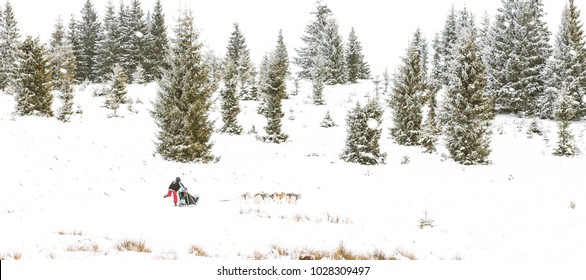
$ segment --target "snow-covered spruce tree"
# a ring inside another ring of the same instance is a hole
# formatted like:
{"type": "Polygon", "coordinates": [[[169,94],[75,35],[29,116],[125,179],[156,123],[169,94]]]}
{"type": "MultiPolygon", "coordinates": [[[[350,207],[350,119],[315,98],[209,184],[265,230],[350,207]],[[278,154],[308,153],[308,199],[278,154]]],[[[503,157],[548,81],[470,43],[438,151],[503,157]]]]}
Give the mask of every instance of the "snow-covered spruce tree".
{"type": "Polygon", "coordinates": [[[199,41],[199,36],[193,25],[193,17],[190,11],[185,11],[181,15],[175,30],[175,39],[171,48],[168,61],[169,69],[163,71],[163,77],[159,82],[158,94],[152,114],[159,128],[157,137],[156,150],[164,159],[182,162],[201,162],[206,163],[216,160],[211,153],[212,146],[211,137],[213,130],[213,124],[209,119],[208,114],[212,105],[211,98],[213,86],[209,80],[209,70],[203,59],[202,45],[199,41]]]}
{"type": "Polygon", "coordinates": [[[246,40],[241,31],[238,23],[233,23],[234,31],[232,32],[228,42],[226,59],[230,59],[235,64],[237,73],[236,80],[238,81],[237,86],[238,96],[244,100],[251,100],[255,98],[251,94],[253,66],[250,59],[250,52],[246,43],[246,40]]]}
{"type": "Polygon", "coordinates": [[[127,77],[125,73],[123,68],[119,65],[115,64],[112,70],[112,74],[110,75],[112,87],[108,91],[105,104],[106,108],[113,110],[113,113],[108,117],[122,117],[118,114],[118,110],[122,104],[126,104],[130,101],[127,96],[127,92],[126,88],[127,84],[127,77]]]}
{"type": "Polygon", "coordinates": [[[349,112],[346,119],[347,123],[347,136],[344,150],[340,156],[342,160],[349,162],[367,165],[374,165],[384,163],[386,158],[386,154],[380,154],[379,145],[381,131],[380,127],[370,128],[368,122],[375,122],[380,123],[382,120],[382,109],[374,99],[370,99],[366,106],[362,107],[358,101],[355,107],[349,112]]]}
{"type": "Polygon", "coordinates": [[[364,56],[362,52],[362,47],[360,42],[355,32],[354,28],[353,26],[349,35],[346,50],[346,54],[347,74],[348,82],[352,83],[356,83],[360,79],[368,79],[370,76],[370,68],[368,64],[364,59],[364,56]]]}
{"type": "Polygon", "coordinates": [[[148,59],[149,61],[150,69],[146,69],[147,75],[151,77],[146,79],[149,81],[156,80],[162,78],[162,70],[167,68],[165,57],[167,56],[169,48],[169,41],[167,35],[167,28],[165,22],[165,16],[163,12],[161,1],[157,0],[155,4],[151,18],[149,35],[151,39],[149,43],[148,59]]]}
{"type": "Polygon", "coordinates": [[[221,92],[221,107],[223,126],[219,132],[236,135],[241,135],[243,128],[238,124],[237,117],[240,112],[239,99],[237,95],[238,73],[236,64],[229,58],[227,58],[225,63],[224,76],[224,88],[221,92]]]}
{"type": "Polygon", "coordinates": [[[542,116],[549,118],[554,117],[555,107],[555,103],[561,91],[561,86],[565,84],[568,88],[568,92],[576,104],[576,118],[586,116],[586,104],[583,99],[586,92],[586,51],[584,39],[584,34],[580,20],[580,13],[573,1],[569,1],[569,4],[563,10],[561,23],[556,37],[553,56],[548,62],[546,70],[547,86],[547,93],[542,103],[542,116]]]}
{"type": "Polygon", "coordinates": [[[490,130],[491,122],[494,116],[488,97],[484,93],[486,85],[486,69],[481,57],[480,51],[475,43],[470,28],[465,28],[460,31],[458,40],[454,47],[452,55],[454,59],[450,68],[450,82],[447,89],[447,94],[443,106],[446,122],[444,130],[447,148],[452,158],[457,162],[465,165],[484,164],[489,163],[488,157],[490,153],[490,130]]]}
{"type": "Polygon", "coordinates": [[[305,33],[301,38],[305,46],[298,49],[296,49],[298,57],[294,58],[294,63],[300,68],[300,72],[297,74],[303,79],[312,80],[317,67],[314,63],[314,59],[318,54],[325,55],[323,46],[325,43],[325,34],[328,21],[332,14],[331,10],[324,4],[318,1],[316,7],[316,11],[311,13],[315,16],[315,20],[308,24],[305,29],[305,33]]]}
{"type": "Polygon", "coordinates": [[[12,6],[9,0],[5,5],[4,9],[1,9],[0,18],[0,90],[4,90],[16,85],[18,74],[18,63],[20,52],[20,36],[19,31],[12,6]]]}
{"type": "Polygon", "coordinates": [[[125,46],[125,50],[129,58],[126,71],[129,73],[131,82],[135,82],[132,78],[139,69],[139,66],[144,72],[144,67],[147,63],[148,40],[146,40],[149,30],[146,22],[145,15],[142,9],[140,0],[132,0],[129,9],[127,10],[128,14],[128,27],[124,30],[129,45],[125,46]]]}
{"type": "Polygon", "coordinates": [[[267,76],[267,86],[263,95],[265,99],[265,103],[266,109],[265,116],[267,119],[267,125],[264,127],[266,135],[262,137],[263,142],[276,143],[282,143],[288,140],[288,135],[282,132],[282,119],[284,116],[282,109],[282,100],[284,99],[286,92],[286,76],[288,72],[288,64],[282,55],[284,54],[279,55],[279,49],[284,48],[284,42],[282,37],[282,33],[280,30],[277,42],[277,46],[269,60],[269,66],[267,76]]]}
{"type": "Polygon", "coordinates": [[[382,132],[381,124],[382,122],[383,108],[379,103],[377,98],[369,98],[363,110],[366,117],[368,129],[365,131],[366,145],[366,149],[362,157],[366,156],[366,164],[372,165],[375,164],[384,164],[386,157],[386,153],[381,153],[380,150],[380,144],[379,144],[382,132]]]}
{"type": "Polygon", "coordinates": [[[576,105],[577,105],[573,97],[568,91],[567,85],[563,85],[557,101],[556,103],[555,118],[558,123],[559,130],[558,131],[558,144],[553,153],[555,156],[572,156],[576,155],[580,152],[575,145],[573,136],[569,127],[577,112],[576,105]]]}
{"type": "Polygon", "coordinates": [[[495,101],[495,109],[499,112],[511,112],[521,116],[534,116],[539,110],[538,100],[543,96],[545,89],[542,75],[548,58],[552,52],[548,42],[550,34],[544,21],[543,5],[541,0],[524,1],[514,0],[502,0],[502,6],[498,10],[491,34],[490,57],[486,58],[488,69],[488,89],[495,101]]]}
{"type": "Polygon", "coordinates": [[[89,80],[87,81],[97,82],[97,66],[96,62],[97,58],[98,43],[101,27],[96,10],[92,1],[90,0],[86,0],[86,1],[81,11],[81,21],[77,23],[78,32],[77,30],[80,45],[79,56],[76,58],[78,63],[77,70],[77,78],[82,81],[89,80]]]}
{"type": "Polygon", "coordinates": [[[402,61],[394,75],[392,91],[393,93],[390,99],[389,105],[394,113],[393,118],[395,127],[391,130],[391,134],[398,144],[407,146],[418,145],[420,136],[422,117],[422,99],[426,89],[425,78],[421,65],[421,58],[416,41],[411,41],[406,54],[402,59],[402,61]]]}
{"type": "Polygon", "coordinates": [[[110,0],[107,5],[102,27],[98,42],[96,70],[97,78],[99,81],[106,82],[111,73],[114,66],[116,64],[120,61],[120,53],[121,53],[119,40],[120,36],[120,27],[118,18],[116,16],[114,4],[110,0]]]}
{"type": "Polygon", "coordinates": [[[328,19],[324,35],[324,42],[323,49],[325,61],[325,73],[324,80],[327,85],[343,84],[347,82],[347,70],[345,58],[345,52],[343,40],[339,32],[339,27],[337,21],[333,18],[328,19]]]}
{"type": "Polygon", "coordinates": [[[545,16],[544,7],[542,0],[530,0],[525,2],[524,9],[525,20],[527,23],[524,31],[526,35],[527,40],[522,49],[524,61],[523,68],[521,71],[520,90],[521,93],[517,95],[518,97],[512,101],[512,108],[521,115],[534,117],[540,114],[540,100],[545,96],[546,84],[543,75],[548,59],[552,53],[552,49],[549,43],[551,34],[544,19],[545,16]]]}
{"type": "Polygon", "coordinates": [[[28,36],[22,44],[21,47],[19,63],[19,78],[16,87],[16,111],[18,115],[24,116],[31,115],[36,116],[53,117],[52,105],[53,97],[51,93],[52,87],[51,67],[50,67],[47,53],[43,46],[38,39],[34,39],[28,36]]]}

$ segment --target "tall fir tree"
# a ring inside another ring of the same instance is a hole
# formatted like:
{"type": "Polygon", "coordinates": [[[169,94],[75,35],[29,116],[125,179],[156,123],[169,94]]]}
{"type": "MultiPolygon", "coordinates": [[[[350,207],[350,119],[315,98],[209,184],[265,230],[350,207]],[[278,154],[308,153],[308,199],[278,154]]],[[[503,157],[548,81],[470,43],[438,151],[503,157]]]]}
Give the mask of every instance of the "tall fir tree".
{"type": "Polygon", "coordinates": [[[457,162],[465,165],[484,164],[489,163],[488,157],[490,153],[490,130],[491,122],[494,116],[490,100],[484,93],[486,85],[486,70],[479,50],[474,40],[474,35],[470,28],[464,28],[460,33],[452,54],[454,59],[450,68],[450,80],[443,106],[446,122],[444,130],[447,148],[452,158],[457,162]]]}
{"type": "Polygon", "coordinates": [[[360,79],[368,79],[370,76],[370,68],[368,64],[364,59],[364,56],[362,52],[362,47],[360,42],[355,32],[354,28],[353,26],[349,35],[346,50],[346,60],[348,77],[348,82],[352,83],[356,83],[360,79]]]}
{"type": "Polygon", "coordinates": [[[90,0],[86,0],[81,11],[81,21],[77,24],[79,42],[80,46],[79,55],[77,58],[78,63],[77,70],[77,75],[79,80],[83,81],[87,80],[95,83],[98,79],[97,72],[97,62],[98,43],[101,27],[96,10],[92,1],[90,0]]]}
{"type": "Polygon", "coordinates": [[[322,47],[325,59],[325,83],[329,85],[342,84],[346,83],[347,79],[347,70],[345,58],[345,50],[343,40],[339,32],[339,27],[337,21],[333,18],[328,19],[324,35],[325,43],[322,47]]]}
{"type": "Polygon", "coordinates": [[[490,47],[490,57],[486,59],[488,67],[488,90],[495,100],[495,109],[500,112],[511,112],[521,116],[533,116],[539,112],[539,101],[545,93],[545,87],[542,75],[551,52],[549,44],[549,32],[543,19],[544,15],[542,0],[502,0],[502,6],[498,10],[495,22],[492,28],[492,43],[490,47]]]}
{"type": "Polygon", "coordinates": [[[392,136],[396,140],[398,144],[407,146],[418,145],[420,136],[422,117],[422,100],[425,93],[426,83],[424,73],[421,66],[421,54],[418,50],[418,45],[416,39],[410,42],[405,56],[402,59],[402,63],[394,75],[392,88],[393,94],[389,103],[390,107],[394,113],[393,118],[395,126],[391,131],[392,136]]]}
{"type": "Polygon", "coordinates": [[[568,86],[564,84],[556,102],[555,119],[558,123],[558,142],[557,146],[554,150],[553,154],[557,156],[572,156],[577,155],[579,151],[574,142],[574,137],[569,126],[574,119],[578,110],[574,98],[570,92],[568,86]]]}
{"type": "Polygon", "coordinates": [[[120,60],[120,55],[121,51],[120,46],[120,27],[118,19],[117,19],[114,5],[111,0],[107,4],[101,32],[99,38],[98,44],[96,72],[98,80],[105,82],[109,77],[115,64],[117,64],[120,60]]]}
{"type": "Polygon", "coordinates": [[[238,23],[233,23],[234,29],[230,36],[227,48],[227,58],[229,58],[236,67],[237,74],[236,78],[238,82],[237,85],[238,96],[244,100],[250,100],[254,99],[251,88],[252,88],[253,74],[253,66],[250,59],[250,51],[247,46],[245,38],[241,31],[238,23]]]}
{"type": "Polygon", "coordinates": [[[147,73],[151,75],[153,80],[157,80],[161,78],[163,69],[167,69],[166,58],[169,48],[169,40],[167,34],[167,27],[165,21],[165,16],[163,12],[161,1],[157,0],[151,17],[150,32],[151,39],[149,44],[150,48],[148,52],[150,69],[147,69],[147,73]]]}
{"type": "Polygon", "coordinates": [[[18,62],[20,54],[20,35],[12,6],[9,0],[5,5],[4,9],[1,9],[0,24],[0,90],[4,90],[16,85],[18,76],[18,62]]]}
{"type": "Polygon", "coordinates": [[[309,23],[305,28],[305,34],[301,38],[301,39],[305,45],[297,50],[297,56],[294,60],[295,64],[300,68],[299,77],[307,80],[311,80],[315,71],[314,59],[312,59],[321,53],[324,35],[328,21],[332,14],[332,12],[328,6],[321,3],[322,2],[317,2],[316,11],[311,13],[315,16],[315,20],[309,23]]]}
{"type": "Polygon", "coordinates": [[[16,87],[16,102],[17,100],[16,110],[19,115],[24,116],[32,115],[35,116],[52,117],[53,113],[52,109],[53,95],[51,94],[52,86],[51,68],[50,67],[47,53],[44,47],[40,42],[38,38],[34,39],[28,35],[21,47],[21,55],[19,61],[19,81],[16,87]]]}
{"type": "Polygon", "coordinates": [[[546,73],[547,83],[547,93],[541,104],[542,112],[542,117],[555,118],[555,103],[561,93],[564,83],[568,88],[568,93],[574,101],[577,110],[575,118],[586,117],[586,103],[583,98],[586,94],[586,51],[584,39],[584,33],[580,19],[580,13],[573,0],[570,0],[563,10],[561,23],[556,37],[553,55],[547,65],[546,73]]]}
{"type": "Polygon", "coordinates": [[[552,53],[552,48],[549,43],[551,34],[544,19],[545,16],[544,7],[542,0],[528,0],[525,4],[525,21],[528,22],[525,30],[527,38],[527,42],[524,49],[525,66],[521,73],[522,78],[520,82],[523,89],[519,99],[513,101],[513,108],[518,108],[522,115],[533,117],[540,115],[540,101],[544,98],[547,86],[543,75],[547,66],[547,62],[552,53]]]}
{"type": "Polygon", "coordinates": [[[288,71],[288,56],[282,51],[287,49],[282,37],[282,33],[280,30],[276,47],[269,59],[268,66],[266,90],[263,94],[265,101],[266,110],[264,114],[267,119],[267,125],[264,127],[266,135],[262,137],[263,142],[276,143],[282,143],[288,140],[288,135],[282,131],[282,120],[284,116],[282,108],[282,101],[286,94],[286,78],[288,71]]]}
{"type": "Polygon", "coordinates": [[[132,0],[129,9],[127,10],[128,16],[127,28],[124,31],[129,44],[125,50],[129,56],[128,64],[126,66],[126,73],[129,73],[129,80],[134,82],[132,78],[142,67],[143,72],[146,64],[147,66],[147,56],[146,58],[148,47],[147,41],[149,30],[146,21],[144,12],[142,9],[140,0],[132,0]]]}
{"type": "Polygon", "coordinates": [[[223,125],[219,132],[235,135],[240,135],[242,132],[242,127],[238,123],[238,114],[240,113],[239,98],[237,94],[237,90],[238,76],[236,64],[230,59],[226,60],[224,74],[224,88],[221,92],[221,108],[223,125]]]}
{"type": "Polygon", "coordinates": [[[175,32],[175,38],[168,61],[169,69],[163,71],[163,77],[159,82],[159,90],[152,114],[159,128],[157,137],[156,150],[164,159],[182,162],[201,162],[206,163],[216,160],[211,152],[213,145],[211,138],[213,130],[213,125],[208,116],[212,103],[211,98],[213,87],[209,80],[209,70],[203,59],[202,45],[199,41],[199,36],[193,24],[193,17],[190,11],[184,11],[180,17],[175,32]]]}

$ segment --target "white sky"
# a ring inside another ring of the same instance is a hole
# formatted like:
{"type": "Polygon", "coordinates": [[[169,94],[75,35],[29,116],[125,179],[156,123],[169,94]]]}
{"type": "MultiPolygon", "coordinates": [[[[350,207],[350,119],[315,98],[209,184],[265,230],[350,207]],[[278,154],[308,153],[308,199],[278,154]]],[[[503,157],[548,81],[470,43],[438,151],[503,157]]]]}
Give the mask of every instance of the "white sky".
{"type": "MultiPolygon", "coordinates": [[[[469,1],[461,0],[419,0],[399,1],[377,0],[325,0],[324,2],[331,8],[340,25],[340,31],[344,38],[348,36],[351,26],[355,27],[359,39],[362,43],[366,59],[371,65],[374,74],[379,74],[387,67],[393,71],[411,36],[416,28],[420,27],[429,39],[442,28],[447,14],[453,3],[458,10],[465,6],[476,14],[478,21],[486,10],[492,17],[500,5],[500,0],[469,1]]],[[[227,42],[235,21],[239,22],[255,63],[259,62],[265,52],[273,49],[279,29],[283,29],[290,57],[294,57],[297,53],[293,49],[301,46],[300,39],[305,27],[313,17],[310,13],[314,10],[315,0],[207,0],[203,1],[187,0],[162,0],[169,31],[175,24],[175,18],[180,7],[190,7],[194,14],[197,27],[201,32],[202,38],[209,47],[219,54],[224,55],[227,42]]],[[[40,37],[46,42],[52,30],[55,20],[60,14],[66,22],[72,13],[78,17],[85,0],[63,0],[55,1],[33,0],[11,0],[22,33],[40,37]]],[[[561,10],[567,1],[561,0],[544,0],[549,28],[555,35],[561,16],[561,10]]],[[[108,0],[93,0],[101,18],[108,0]]],[[[153,8],[155,0],[142,0],[142,7],[145,11],[153,8]]],[[[582,12],[582,21],[586,7],[586,0],[576,0],[575,2],[582,12]]],[[[116,6],[121,1],[113,0],[116,6]]],[[[131,0],[125,0],[125,5],[129,4],[131,0]]]]}

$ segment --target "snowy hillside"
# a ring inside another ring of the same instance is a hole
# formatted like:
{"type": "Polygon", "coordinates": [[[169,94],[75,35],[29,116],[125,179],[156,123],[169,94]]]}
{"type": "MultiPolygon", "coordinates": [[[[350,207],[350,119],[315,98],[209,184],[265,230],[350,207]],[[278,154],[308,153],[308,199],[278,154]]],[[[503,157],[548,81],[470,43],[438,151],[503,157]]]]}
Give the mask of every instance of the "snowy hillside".
{"type": "MultiPolygon", "coordinates": [[[[188,259],[197,257],[196,249],[203,249],[207,257],[235,259],[294,259],[320,251],[331,252],[342,247],[356,255],[383,254],[388,258],[491,260],[586,260],[586,191],[583,174],[586,156],[556,157],[551,154],[558,138],[555,122],[541,120],[544,136],[526,134],[531,121],[509,116],[497,116],[493,126],[491,166],[463,166],[453,162],[441,146],[437,154],[423,154],[421,148],[397,146],[389,137],[390,117],[385,115],[381,147],[388,155],[386,164],[368,167],[339,160],[346,136],[345,116],[356,100],[364,100],[373,87],[371,80],[357,85],[326,87],[326,107],[310,105],[310,84],[303,84],[301,94],[284,101],[283,131],[290,136],[288,143],[277,145],[257,141],[254,134],[231,136],[215,133],[213,153],[222,159],[216,164],[183,164],[165,161],[154,153],[156,126],[149,113],[156,91],[156,84],[128,86],[135,114],[122,109],[124,118],[106,118],[110,110],[103,108],[104,98],[91,96],[100,86],[76,86],[76,101],[84,113],[74,116],[71,123],[61,123],[53,118],[13,117],[14,101],[12,96],[0,94],[0,226],[0,259],[188,259]],[[192,193],[201,195],[201,203],[195,207],[173,208],[171,198],[163,199],[169,183],[179,175],[192,193]],[[296,203],[242,201],[241,195],[261,193],[299,193],[302,198],[296,203]],[[150,252],[140,253],[117,248],[123,240],[144,242],[150,252]],[[319,125],[328,109],[338,126],[324,129],[319,125]],[[418,227],[426,212],[434,227],[418,227]]],[[[246,132],[253,127],[262,134],[265,119],[256,113],[257,102],[244,101],[239,119],[246,132]]],[[[586,123],[582,121],[571,124],[578,147],[586,153],[586,123]]],[[[219,128],[221,119],[217,105],[211,117],[219,128]]]]}

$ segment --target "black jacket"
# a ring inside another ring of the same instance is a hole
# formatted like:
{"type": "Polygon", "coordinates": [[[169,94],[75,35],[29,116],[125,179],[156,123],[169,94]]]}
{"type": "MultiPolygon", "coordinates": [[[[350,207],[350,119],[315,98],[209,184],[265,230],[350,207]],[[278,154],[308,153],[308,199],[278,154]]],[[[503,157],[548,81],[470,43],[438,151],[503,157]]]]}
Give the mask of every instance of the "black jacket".
{"type": "Polygon", "coordinates": [[[178,192],[180,189],[182,185],[184,187],[182,183],[180,182],[174,181],[170,184],[169,189],[176,191],[174,192],[178,192]]]}

